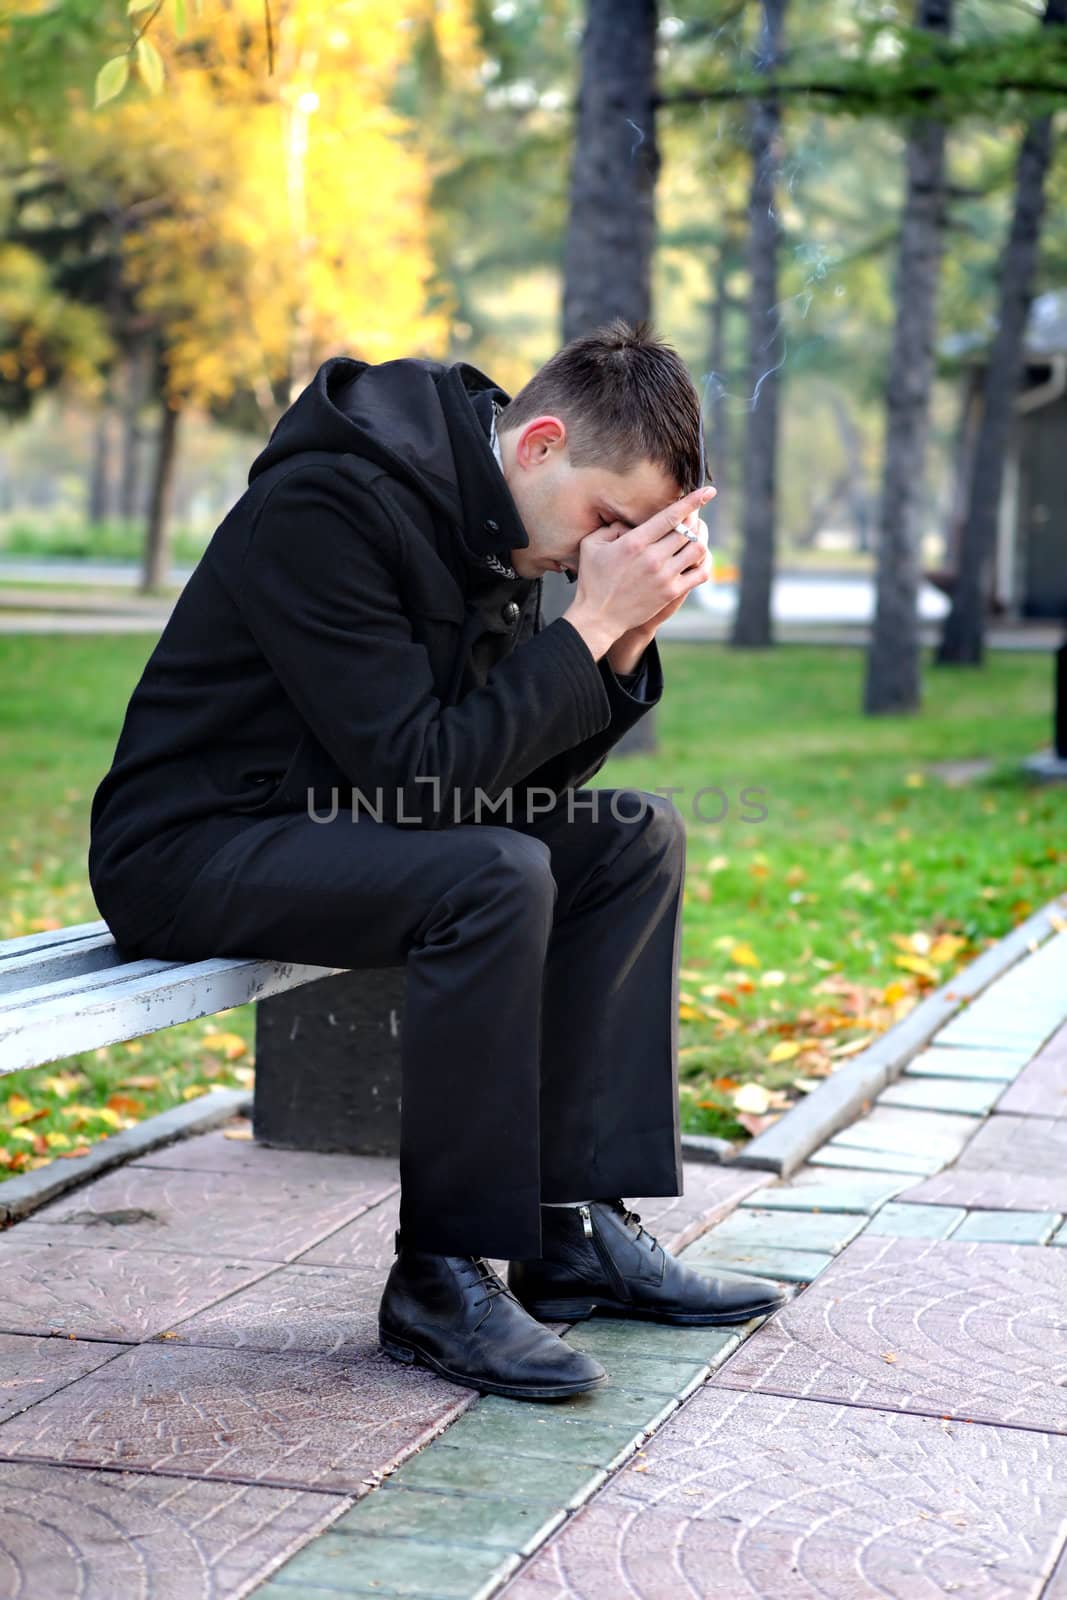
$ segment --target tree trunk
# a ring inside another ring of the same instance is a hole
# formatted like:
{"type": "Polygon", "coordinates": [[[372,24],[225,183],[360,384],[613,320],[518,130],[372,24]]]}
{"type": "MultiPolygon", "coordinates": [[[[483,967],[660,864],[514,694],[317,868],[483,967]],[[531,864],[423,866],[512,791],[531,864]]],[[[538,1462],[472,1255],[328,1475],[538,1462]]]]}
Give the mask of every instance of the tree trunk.
{"type": "Polygon", "coordinates": [[[707,462],[719,494],[704,509],[702,514],[709,530],[709,543],[721,548],[730,540],[732,519],[729,497],[730,467],[730,428],[727,408],[726,343],[727,280],[729,265],[729,246],[724,242],[716,258],[713,280],[713,297],[710,308],[708,360],[708,378],[704,386],[703,404],[707,429],[707,462]]]}
{"type": "MultiPolygon", "coordinates": [[[[986,607],[989,571],[995,549],[1005,461],[1024,360],[1024,337],[1036,270],[1045,200],[1045,182],[1053,148],[1052,115],[1044,115],[1029,123],[1018,155],[1013,219],[1001,262],[997,331],[985,375],[981,413],[960,540],[952,602],[937,655],[938,664],[982,664],[986,607]]],[[[1043,27],[1062,27],[1067,21],[1067,0],[1047,0],[1043,27]]]]}
{"type": "Polygon", "coordinates": [[[158,433],[158,442],[146,538],[144,566],[141,593],[161,588],[168,580],[170,563],[169,544],[171,512],[173,497],[180,410],[169,404],[165,395],[161,399],[161,415],[158,433]]]}
{"type": "MultiPolygon", "coordinates": [[[[564,343],[588,333],[618,316],[633,324],[648,318],[651,310],[651,269],[655,223],[655,186],[660,163],[655,128],[655,47],[658,9],[656,0],[589,0],[581,56],[581,74],[564,259],[563,320],[564,343]]],[[[655,712],[649,712],[614,748],[620,754],[656,749],[655,712]]],[[[567,596],[546,577],[544,581],[545,617],[562,614],[567,596]]]]}
{"type": "Polygon", "coordinates": [[[111,515],[113,501],[112,494],[112,391],[110,378],[102,400],[93,432],[92,451],[88,501],[88,523],[95,524],[104,521],[111,515]]]}
{"type": "MultiPolygon", "coordinates": [[[[775,561],[777,452],[778,442],[779,370],[785,354],[778,299],[778,258],[782,230],[775,206],[779,162],[780,106],[774,97],[754,101],[750,110],[750,146],[752,173],[749,197],[748,251],[750,286],[748,375],[750,409],[744,448],[744,507],[739,596],[730,643],[736,647],[764,647],[772,643],[771,598],[775,561]]],[[[757,69],[770,74],[781,62],[786,0],[762,0],[762,24],[757,69]]]]}
{"type": "Polygon", "coordinates": [[[135,344],[124,363],[122,401],[121,461],[119,493],[119,516],[130,523],[140,516],[140,477],[142,434],[140,415],[146,399],[147,356],[143,346],[135,344]]]}
{"type": "MultiPolygon", "coordinates": [[[[945,126],[931,119],[915,119],[910,126],[906,155],[906,189],[895,284],[896,316],[889,370],[886,439],[878,536],[876,611],[867,660],[863,710],[871,714],[913,711],[920,705],[920,640],[918,615],[920,519],[934,360],[937,290],[946,221],[945,126]]],[[[951,32],[952,0],[917,0],[916,26],[941,39],[951,32]]]]}

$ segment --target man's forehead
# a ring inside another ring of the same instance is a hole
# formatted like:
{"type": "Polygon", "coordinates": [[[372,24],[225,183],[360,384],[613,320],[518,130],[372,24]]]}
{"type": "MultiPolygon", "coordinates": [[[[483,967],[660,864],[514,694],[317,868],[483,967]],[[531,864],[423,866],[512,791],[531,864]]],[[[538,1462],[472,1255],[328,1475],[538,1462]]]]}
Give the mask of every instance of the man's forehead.
{"type": "Polygon", "coordinates": [[[624,475],[605,471],[598,474],[599,484],[606,506],[617,518],[636,526],[681,496],[678,487],[668,473],[651,461],[645,461],[624,475]]]}

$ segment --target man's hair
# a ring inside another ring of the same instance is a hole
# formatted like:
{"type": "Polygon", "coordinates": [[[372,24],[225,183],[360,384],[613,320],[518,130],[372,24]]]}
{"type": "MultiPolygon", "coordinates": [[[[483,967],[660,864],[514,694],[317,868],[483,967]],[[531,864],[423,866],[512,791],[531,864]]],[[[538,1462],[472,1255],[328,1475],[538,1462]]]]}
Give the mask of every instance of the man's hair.
{"type": "Polygon", "coordinates": [[[687,369],[675,349],[655,335],[646,320],[632,325],[619,317],[588,334],[572,340],[544,364],[504,408],[497,422],[500,431],[518,428],[540,415],[555,414],[566,424],[570,463],[576,467],[595,465],[623,474],[648,459],[670,474],[684,496],[707,481],[700,398],[687,369]]]}

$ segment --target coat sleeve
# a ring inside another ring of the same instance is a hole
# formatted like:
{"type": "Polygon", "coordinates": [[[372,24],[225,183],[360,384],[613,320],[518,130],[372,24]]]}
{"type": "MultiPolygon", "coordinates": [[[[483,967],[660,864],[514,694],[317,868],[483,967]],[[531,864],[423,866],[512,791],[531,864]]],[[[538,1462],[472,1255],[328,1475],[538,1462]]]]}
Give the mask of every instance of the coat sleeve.
{"type": "Polygon", "coordinates": [[[662,665],[657,644],[654,637],[645,651],[633,680],[627,687],[612,670],[605,655],[596,664],[602,679],[611,709],[609,724],[568,751],[550,759],[528,775],[521,787],[522,803],[525,807],[525,791],[535,786],[550,789],[558,796],[567,788],[577,788],[599,772],[615,744],[663,697],[662,665]]]}
{"type": "Polygon", "coordinates": [[[264,503],[244,552],[238,598],[244,619],[260,649],[302,718],[376,815],[391,823],[443,828],[467,820],[544,764],[589,741],[612,721],[612,701],[599,665],[578,631],[561,617],[494,666],[487,682],[454,705],[443,705],[436,694],[429,655],[413,634],[402,600],[403,545],[387,508],[373,493],[327,467],[298,469],[274,487],[264,503]]]}

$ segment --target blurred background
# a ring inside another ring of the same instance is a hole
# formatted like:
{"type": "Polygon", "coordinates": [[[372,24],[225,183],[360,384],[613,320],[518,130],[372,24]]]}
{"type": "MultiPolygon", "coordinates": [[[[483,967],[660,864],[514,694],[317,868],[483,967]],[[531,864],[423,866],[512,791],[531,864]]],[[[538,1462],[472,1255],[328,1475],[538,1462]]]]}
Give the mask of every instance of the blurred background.
{"type": "MultiPolygon", "coordinates": [[[[539,0],[0,0],[0,708],[6,837],[0,934],[8,936],[95,917],[84,869],[90,795],[109,763],[127,698],[176,596],[281,413],[329,355],[469,361],[513,394],[564,341],[614,316],[647,317],[683,354],[703,399],[708,464],[720,491],[708,515],[716,572],[662,631],[670,693],[605,767],[599,783],[718,786],[727,799],[692,815],[681,1025],[687,1125],[740,1140],[757,1130],[1064,883],[1064,801],[1056,752],[1056,657],[1067,612],[1067,154],[1055,137],[1067,87],[1067,0],[539,0]],[[744,788],[761,791],[758,821],[737,802],[744,788]]],[[[93,1054],[0,1105],[0,1175],[67,1153],[111,1126],[252,1071],[244,1016],[93,1054]]]]}

